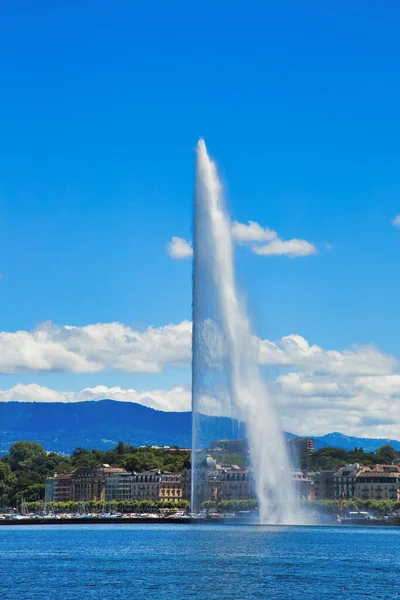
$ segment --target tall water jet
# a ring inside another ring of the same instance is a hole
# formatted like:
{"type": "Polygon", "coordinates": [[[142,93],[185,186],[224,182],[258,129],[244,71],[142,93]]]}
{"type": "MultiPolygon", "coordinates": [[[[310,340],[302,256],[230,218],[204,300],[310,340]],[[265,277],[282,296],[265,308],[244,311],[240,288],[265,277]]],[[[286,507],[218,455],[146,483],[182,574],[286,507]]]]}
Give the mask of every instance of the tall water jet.
{"type": "Polygon", "coordinates": [[[258,498],[260,521],[267,523],[291,523],[293,519],[295,505],[285,441],[282,435],[274,401],[268,391],[259,366],[259,349],[255,338],[252,334],[244,303],[239,296],[235,276],[231,223],[225,207],[222,188],[215,165],[208,156],[205,142],[201,139],[196,148],[196,170],[194,204],[193,325],[192,394],[193,432],[192,455],[192,511],[199,512],[204,498],[205,467],[213,468],[213,460],[207,455],[210,438],[218,436],[220,423],[231,423],[231,438],[246,436],[250,455],[255,491],[258,498]],[[216,420],[215,416],[226,418],[216,420]]]}

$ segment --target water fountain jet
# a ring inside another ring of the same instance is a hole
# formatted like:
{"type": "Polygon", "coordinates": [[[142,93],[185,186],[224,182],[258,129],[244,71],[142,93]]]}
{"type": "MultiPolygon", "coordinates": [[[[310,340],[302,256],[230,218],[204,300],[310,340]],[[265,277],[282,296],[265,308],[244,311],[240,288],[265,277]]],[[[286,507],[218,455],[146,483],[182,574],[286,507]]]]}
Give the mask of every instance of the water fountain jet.
{"type": "Polygon", "coordinates": [[[250,453],[255,492],[258,499],[260,520],[264,523],[291,523],[293,519],[295,505],[285,441],[281,432],[274,400],[268,392],[259,365],[259,349],[252,333],[244,303],[238,293],[235,275],[231,223],[225,207],[222,188],[215,165],[209,158],[204,140],[200,138],[196,150],[196,167],[194,205],[193,322],[192,397],[193,431],[192,464],[192,511],[199,512],[204,498],[204,470],[210,434],[211,415],[231,419],[233,438],[244,428],[237,423],[243,423],[250,453]]]}

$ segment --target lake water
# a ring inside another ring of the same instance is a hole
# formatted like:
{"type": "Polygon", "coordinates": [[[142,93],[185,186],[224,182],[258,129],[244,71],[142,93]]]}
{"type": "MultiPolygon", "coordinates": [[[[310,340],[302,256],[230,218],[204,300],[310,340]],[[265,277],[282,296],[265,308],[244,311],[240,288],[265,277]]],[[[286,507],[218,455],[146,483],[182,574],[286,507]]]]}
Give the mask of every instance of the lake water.
{"type": "Polygon", "coordinates": [[[400,528],[383,527],[379,528],[304,527],[276,528],[263,526],[161,525],[120,525],[32,526],[0,527],[0,600],[115,600],[167,600],[190,599],[223,600],[273,599],[332,600],[338,598],[347,600],[400,598],[400,528]]]}

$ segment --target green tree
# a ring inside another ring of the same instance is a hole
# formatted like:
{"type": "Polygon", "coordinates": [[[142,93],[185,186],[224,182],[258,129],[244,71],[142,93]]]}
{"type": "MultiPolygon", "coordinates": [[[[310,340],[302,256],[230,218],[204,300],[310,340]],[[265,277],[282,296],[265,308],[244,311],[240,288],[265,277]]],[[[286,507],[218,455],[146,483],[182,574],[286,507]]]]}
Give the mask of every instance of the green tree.
{"type": "Polygon", "coordinates": [[[389,464],[393,462],[397,457],[397,454],[395,450],[392,445],[388,444],[386,444],[376,450],[376,456],[379,462],[386,463],[384,464],[389,464]]]}
{"type": "Polygon", "coordinates": [[[138,453],[128,455],[124,457],[123,462],[123,466],[129,471],[146,471],[154,469],[161,469],[163,466],[163,461],[153,453],[149,452],[136,452],[138,453]]]}
{"type": "Polygon", "coordinates": [[[4,506],[10,505],[11,498],[13,494],[13,489],[15,485],[17,480],[15,475],[8,464],[0,461],[0,509],[4,506]]]}
{"type": "Polygon", "coordinates": [[[115,449],[116,453],[121,456],[122,455],[124,455],[126,451],[126,447],[124,443],[125,442],[120,441],[117,445],[115,449]]]}
{"type": "Polygon", "coordinates": [[[23,468],[24,464],[30,464],[33,460],[38,459],[43,459],[46,457],[46,453],[44,449],[40,444],[33,442],[25,441],[20,442],[16,442],[10,447],[9,454],[10,459],[13,470],[20,468],[23,468]]]}

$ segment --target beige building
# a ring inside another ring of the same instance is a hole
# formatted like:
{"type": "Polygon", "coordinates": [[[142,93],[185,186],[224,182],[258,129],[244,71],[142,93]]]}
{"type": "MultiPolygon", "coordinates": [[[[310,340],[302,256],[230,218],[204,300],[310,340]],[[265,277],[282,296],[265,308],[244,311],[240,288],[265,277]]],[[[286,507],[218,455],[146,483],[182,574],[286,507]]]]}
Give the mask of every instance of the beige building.
{"type": "Polygon", "coordinates": [[[397,465],[377,465],[372,469],[364,469],[356,476],[355,492],[355,496],[362,499],[375,500],[389,500],[400,501],[400,467],[397,465]]]}
{"type": "MultiPolygon", "coordinates": [[[[234,500],[254,498],[251,482],[248,469],[241,468],[235,465],[224,465],[218,464],[209,454],[204,460],[201,467],[196,469],[197,477],[194,493],[196,497],[196,505],[199,506],[206,501],[210,501],[217,502],[225,500],[234,500]]],[[[185,499],[190,500],[190,484],[190,471],[188,470],[183,478],[184,482],[183,486],[185,499]]]]}
{"type": "Polygon", "coordinates": [[[125,469],[121,468],[111,467],[105,464],[100,467],[94,467],[90,466],[80,468],[72,473],[68,474],[55,475],[54,477],[46,479],[45,490],[45,498],[47,502],[64,502],[73,501],[77,502],[98,501],[105,500],[105,485],[107,480],[113,475],[117,473],[126,473],[125,469]]]}
{"type": "Polygon", "coordinates": [[[126,473],[126,470],[122,468],[111,467],[108,465],[103,465],[100,467],[84,467],[77,470],[72,474],[71,482],[72,500],[76,502],[89,501],[100,501],[105,500],[105,488],[106,480],[117,473],[126,473]]]}
{"type": "Polygon", "coordinates": [[[107,501],[116,500],[136,500],[140,501],[144,500],[159,501],[178,501],[182,499],[182,476],[175,474],[154,469],[146,472],[136,473],[116,473],[106,480],[105,491],[105,496],[107,501]]]}
{"type": "Polygon", "coordinates": [[[183,499],[181,475],[170,473],[164,473],[161,478],[160,487],[160,500],[169,501],[178,501],[183,499]]]}

